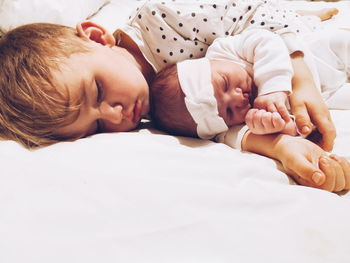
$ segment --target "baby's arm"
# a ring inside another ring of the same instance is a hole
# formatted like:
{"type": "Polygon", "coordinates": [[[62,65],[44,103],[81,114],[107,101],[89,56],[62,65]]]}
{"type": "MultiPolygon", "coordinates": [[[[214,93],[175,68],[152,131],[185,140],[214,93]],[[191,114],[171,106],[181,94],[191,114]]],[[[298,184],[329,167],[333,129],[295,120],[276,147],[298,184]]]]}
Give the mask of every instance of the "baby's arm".
{"type": "Polygon", "coordinates": [[[251,29],[242,32],[241,34],[229,37],[216,39],[210,47],[208,48],[206,56],[210,59],[222,59],[229,60],[238,64],[245,68],[249,74],[249,75],[253,77],[255,85],[258,87],[258,96],[268,94],[273,92],[282,91],[288,94],[292,91],[291,82],[293,74],[293,70],[288,51],[286,46],[280,37],[280,36],[264,29],[251,29]]]}
{"type": "Polygon", "coordinates": [[[245,135],[242,141],[242,149],[251,152],[275,159],[281,162],[287,174],[293,177],[295,181],[302,185],[313,187],[333,192],[337,192],[350,189],[350,163],[346,158],[333,155],[330,156],[317,145],[305,139],[282,134],[266,135],[257,135],[248,131],[245,135]]]}

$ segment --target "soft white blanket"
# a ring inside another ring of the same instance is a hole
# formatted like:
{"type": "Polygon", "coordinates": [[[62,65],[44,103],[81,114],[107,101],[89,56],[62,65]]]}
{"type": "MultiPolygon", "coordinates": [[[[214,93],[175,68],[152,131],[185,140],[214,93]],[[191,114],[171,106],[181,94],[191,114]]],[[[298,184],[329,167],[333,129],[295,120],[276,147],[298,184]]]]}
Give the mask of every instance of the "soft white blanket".
{"type": "MultiPolygon", "coordinates": [[[[338,195],[315,189],[295,185],[283,172],[275,161],[253,154],[239,152],[224,145],[202,140],[170,136],[147,128],[134,132],[97,135],[71,143],[61,143],[35,151],[29,151],[10,141],[0,141],[0,263],[28,263],[125,262],[150,263],[193,262],[212,262],[326,263],[350,263],[350,194],[338,195]]],[[[350,158],[350,111],[331,111],[338,130],[338,134],[334,152],[350,158]]],[[[292,5],[310,7],[332,5],[340,7],[341,13],[328,24],[349,25],[350,2],[327,3],[309,3],[297,1],[292,5]]],[[[107,10],[107,6],[100,11],[115,16],[119,8],[107,10]]],[[[95,20],[99,21],[104,14],[99,13],[95,20]]]]}

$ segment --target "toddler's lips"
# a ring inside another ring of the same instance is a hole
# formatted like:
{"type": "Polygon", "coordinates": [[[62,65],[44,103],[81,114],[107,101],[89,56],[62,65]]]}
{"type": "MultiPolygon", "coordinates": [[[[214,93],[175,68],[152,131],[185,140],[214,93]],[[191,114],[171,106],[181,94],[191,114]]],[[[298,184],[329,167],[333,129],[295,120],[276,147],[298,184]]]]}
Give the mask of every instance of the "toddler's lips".
{"type": "Polygon", "coordinates": [[[142,107],[142,103],[138,100],[135,104],[133,112],[133,120],[131,120],[135,123],[139,122],[141,118],[142,107]]]}

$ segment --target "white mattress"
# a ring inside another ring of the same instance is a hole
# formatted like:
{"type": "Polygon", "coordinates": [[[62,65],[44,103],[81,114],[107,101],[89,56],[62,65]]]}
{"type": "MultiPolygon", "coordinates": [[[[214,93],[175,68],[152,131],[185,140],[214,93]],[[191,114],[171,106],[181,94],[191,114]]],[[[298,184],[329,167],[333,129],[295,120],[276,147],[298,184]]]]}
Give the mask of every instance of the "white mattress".
{"type": "MultiPolygon", "coordinates": [[[[0,263],[29,263],[126,262],[151,263],[192,262],[213,262],[326,263],[350,263],[350,193],[339,195],[296,185],[288,178],[275,161],[253,154],[241,153],[224,145],[202,140],[170,136],[151,129],[145,123],[145,128],[134,132],[97,135],[69,143],[61,143],[35,151],[29,151],[10,141],[0,141],[0,263]]],[[[350,111],[331,111],[338,131],[334,152],[350,158],[350,111]]],[[[341,13],[328,24],[349,25],[350,3],[345,1],[331,4],[296,1],[297,6],[335,5],[341,8],[341,13]]],[[[115,19],[120,1],[103,9],[93,19],[113,28],[107,17],[115,19]]]]}

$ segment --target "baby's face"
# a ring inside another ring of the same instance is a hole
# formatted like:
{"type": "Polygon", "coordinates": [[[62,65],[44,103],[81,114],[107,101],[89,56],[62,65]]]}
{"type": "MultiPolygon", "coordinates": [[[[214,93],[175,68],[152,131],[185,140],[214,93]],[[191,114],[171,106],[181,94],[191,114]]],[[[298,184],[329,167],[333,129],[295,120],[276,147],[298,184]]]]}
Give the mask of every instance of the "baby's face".
{"type": "Polygon", "coordinates": [[[149,90],[148,85],[140,70],[135,65],[130,57],[124,50],[118,47],[108,47],[91,41],[92,52],[74,54],[65,60],[64,64],[59,71],[54,73],[55,78],[58,84],[59,88],[68,89],[71,101],[82,99],[82,104],[79,110],[78,118],[72,123],[58,130],[58,135],[70,138],[80,138],[100,132],[107,132],[128,131],[134,129],[139,124],[141,117],[147,114],[149,110],[149,90]]]}
{"type": "Polygon", "coordinates": [[[219,114],[224,120],[227,126],[230,127],[244,122],[246,114],[251,107],[249,100],[252,95],[252,80],[244,68],[230,61],[220,60],[210,60],[211,66],[211,71],[212,83],[214,90],[214,94],[217,101],[219,114]]]}

